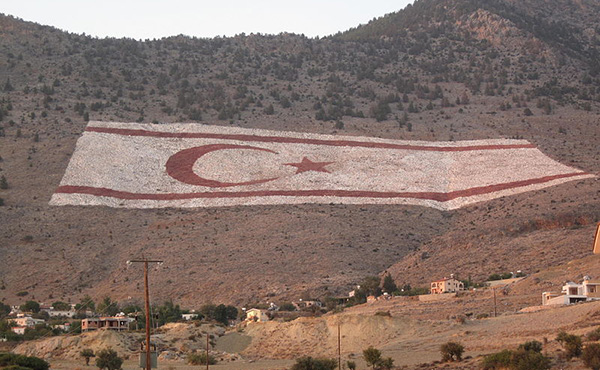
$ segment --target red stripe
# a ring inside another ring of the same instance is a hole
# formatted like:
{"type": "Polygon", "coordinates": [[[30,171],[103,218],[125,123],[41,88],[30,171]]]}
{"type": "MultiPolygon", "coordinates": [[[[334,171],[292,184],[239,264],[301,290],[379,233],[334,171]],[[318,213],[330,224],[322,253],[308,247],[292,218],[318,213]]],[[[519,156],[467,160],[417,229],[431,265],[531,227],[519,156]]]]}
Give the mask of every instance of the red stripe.
{"type": "Polygon", "coordinates": [[[572,173],[555,175],[532,179],[472,188],[445,193],[439,192],[385,192],[337,190],[275,190],[228,192],[166,193],[134,193],[96,187],[65,185],[58,188],[55,193],[74,194],[84,194],[116,198],[126,200],[175,200],[198,199],[238,198],[284,196],[303,197],[311,196],[322,197],[361,198],[406,198],[430,200],[443,202],[459,198],[485,194],[547,182],[558,179],[586,175],[588,174],[583,172],[572,173]]]}
{"type": "Polygon", "coordinates": [[[167,138],[198,139],[198,138],[209,139],[231,140],[251,142],[288,143],[348,147],[356,147],[390,149],[412,150],[445,152],[455,152],[481,150],[508,149],[535,148],[533,144],[478,145],[457,147],[422,146],[414,145],[398,144],[375,142],[367,142],[344,140],[330,140],[273,136],[266,136],[239,134],[194,133],[190,132],[179,132],[181,133],[153,131],[137,129],[126,129],[88,126],[85,131],[130,136],[137,136],[167,138]]]}

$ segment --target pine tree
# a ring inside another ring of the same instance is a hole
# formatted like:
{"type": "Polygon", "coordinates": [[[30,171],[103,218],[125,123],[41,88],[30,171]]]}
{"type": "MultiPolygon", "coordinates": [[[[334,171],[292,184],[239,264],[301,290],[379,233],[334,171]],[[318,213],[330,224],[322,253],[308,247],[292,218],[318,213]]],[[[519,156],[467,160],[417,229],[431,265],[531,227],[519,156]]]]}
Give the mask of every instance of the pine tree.
{"type": "Polygon", "coordinates": [[[383,290],[388,293],[390,294],[398,290],[397,286],[394,281],[390,274],[388,274],[384,277],[383,284],[383,290]]]}

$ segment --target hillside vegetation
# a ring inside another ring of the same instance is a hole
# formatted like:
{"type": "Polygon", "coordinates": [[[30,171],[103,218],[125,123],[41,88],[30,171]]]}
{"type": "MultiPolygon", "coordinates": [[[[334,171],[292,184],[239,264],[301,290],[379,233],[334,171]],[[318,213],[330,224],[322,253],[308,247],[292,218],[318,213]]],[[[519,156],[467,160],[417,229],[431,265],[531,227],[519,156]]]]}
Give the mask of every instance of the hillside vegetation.
{"type": "Polygon", "coordinates": [[[535,144],[546,154],[563,163],[597,174],[600,168],[599,134],[600,78],[598,51],[600,44],[600,10],[596,1],[420,0],[405,9],[328,38],[312,39],[297,35],[240,35],[229,38],[202,39],[180,36],[157,40],[103,39],[73,34],[4,15],[0,17],[0,175],[6,180],[0,191],[0,297],[10,303],[25,299],[68,299],[86,294],[124,299],[141,296],[141,270],[126,267],[125,260],[142,255],[165,259],[165,265],[152,275],[153,294],[186,302],[213,301],[238,304],[275,299],[346,294],[362,277],[390,270],[398,282],[425,286],[430,279],[454,272],[480,280],[493,272],[519,270],[532,271],[591,253],[592,230],[600,219],[599,181],[595,178],[479,204],[450,213],[413,206],[337,205],[266,206],[187,210],[118,210],[99,207],[49,207],[48,200],[59,183],[76,142],[89,119],[134,122],[187,122],[296,131],[422,140],[454,140],[492,138],[523,138],[535,144]]]}

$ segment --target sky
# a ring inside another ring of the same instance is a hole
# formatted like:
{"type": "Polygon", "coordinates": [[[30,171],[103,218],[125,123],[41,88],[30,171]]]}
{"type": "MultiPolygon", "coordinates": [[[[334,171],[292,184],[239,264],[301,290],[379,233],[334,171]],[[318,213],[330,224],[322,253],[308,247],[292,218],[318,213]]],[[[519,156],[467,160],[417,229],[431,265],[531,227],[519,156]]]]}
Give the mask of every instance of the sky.
{"type": "Polygon", "coordinates": [[[3,1],[0,12],[45,25],[53,26],[66,31],[100,37],[125,37],[137,39],[152,39],[182,34],[199,37],[232,36],[243,33],[277,34],[283,32],[303,34],[309,37],[326,36],[366,23],[372,19],[404,8],[414,0],[298,0],[294,1],[278,0],[256,0],[252,1],[236,0],[219,1],[215,0],[172,0],[168,1],[160,0],[22,0],[18,1],[3,1]]]}

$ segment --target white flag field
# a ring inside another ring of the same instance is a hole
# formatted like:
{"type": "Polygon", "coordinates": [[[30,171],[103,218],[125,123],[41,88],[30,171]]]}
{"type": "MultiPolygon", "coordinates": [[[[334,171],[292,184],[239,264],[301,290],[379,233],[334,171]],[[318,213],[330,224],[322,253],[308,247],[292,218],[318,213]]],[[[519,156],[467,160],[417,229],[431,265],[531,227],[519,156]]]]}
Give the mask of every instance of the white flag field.
{"type": "Polygon", "coordinates": [[[60,185],[52,196],[50,205],[97,205],[132,208],[199,207],[316,203],[361,204],[414,204],[448,210],[479,202],[539,189],[571,181],[594,177],[594,175],[556,162],[525,140],[502,139],[442,142],[406,141],[375,138],[287,132],[196,124],[144,124],[101,122],[91,121],[78,142],[60,185]]]}

